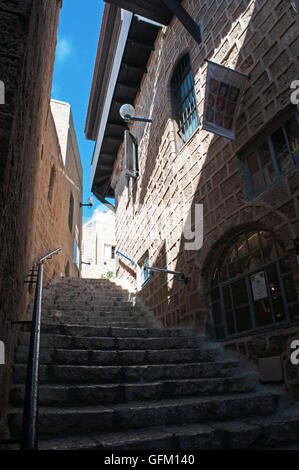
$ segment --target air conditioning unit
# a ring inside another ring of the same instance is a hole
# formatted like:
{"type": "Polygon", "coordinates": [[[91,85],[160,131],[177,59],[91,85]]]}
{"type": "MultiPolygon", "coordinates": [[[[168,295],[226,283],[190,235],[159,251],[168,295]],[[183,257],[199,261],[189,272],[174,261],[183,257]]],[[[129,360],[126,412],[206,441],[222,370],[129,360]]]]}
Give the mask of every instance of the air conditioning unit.
{"type": "Polygon", "coordinates": [[[295,11],[295,12],[299,14],[299,0],[291,0],[292,5],[295,11]]]}

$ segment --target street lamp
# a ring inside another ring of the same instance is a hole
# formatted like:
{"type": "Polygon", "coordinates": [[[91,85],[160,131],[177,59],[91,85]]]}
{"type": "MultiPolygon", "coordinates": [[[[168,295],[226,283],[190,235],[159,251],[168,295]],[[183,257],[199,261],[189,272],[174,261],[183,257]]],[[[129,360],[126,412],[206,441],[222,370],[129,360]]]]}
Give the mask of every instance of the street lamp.
{"type": "Polygon", "coordinates": [[[91,197],[89,198],[88,199],[88,203],[86,204],[84,204],[80,202],[80,207],[85,206],[90,207],[90,208],[94,205],[94,201],[92,197],[91,197]]]}
{"type": "Polygon", "coordinates": [[[120,112],[120,115],[125,122],[135,121],[150,122],[151,124],[152,120],[151,119],[145,118],[141,118],[135,117],[135,110],[133,106],[129,104],[125,104],[123,105],[122,105],[119,112],[120,112]]]}

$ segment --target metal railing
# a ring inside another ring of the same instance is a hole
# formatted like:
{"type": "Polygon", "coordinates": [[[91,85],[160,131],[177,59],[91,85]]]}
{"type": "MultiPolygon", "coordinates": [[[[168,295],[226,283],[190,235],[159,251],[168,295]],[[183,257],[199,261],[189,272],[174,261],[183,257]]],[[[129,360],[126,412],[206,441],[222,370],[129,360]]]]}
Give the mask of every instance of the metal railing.
{"type": "Polygon", "coordinates": [[[117,250],[116,253],[117,254],[123,257],[129,261],[130,261],[133,266],[137,266],[137,264],[130,258],[126,255],[117,250]]]}
{"type": "MultiPolygon", "coordinates": [[[[13,444],[20,443],[21,450],[38,450],[38,403],[39,381],[39,363],[40,341],[41,315],[42,286],[43,282],[43,274],[44,262],[53,255],[61,251],[61,248],[57,248],[39,259],[36,277],[36,281],[24,281],[27,282],[32,282],[36,283],[36,289],[35,294],[32,320],[30,321],[31,325],[30,343],[29,347],[27,371],[24,402],[23,413],[23,421],[21,438],[0,439],[0,444],[13,444]]],[[[11,322],[14,323],[27,323],[27,321],[11,322]]]]}
{"type": "Polygon", "coordinates": [[[32,450],[37,450],[38,446],[38,428],[37,424],[38,416],[38,400],[39,378],[39,362],[40,340],[41,312],[42,289],[44,261],[61,251],[61,248],[58,248],[41,257],[38,264],[37,281],[34,303],[32,323],[30,341],[28,361],[25,393],[23,413],[23,425],[21,441],[21,449],[32,450]]]}
{"type": "MultiPolygon", "coordinates": [[[[186,283],[188,282],[188,277],[185,276],[183,272],[177,271],[172,271],[165,268],[153,267],[148,267],[144,266],[144,269],[152,271],[161,272],[162,272],[174,275],[179,276],[179,281],[182,281],[186,283]]],[[[124,254],[117,250],[116,253],[116,254],[120,255],[129,261],[130,261],[133,266],[137,266],[137,263],[136,263],[130,258],[124,254]]]]}

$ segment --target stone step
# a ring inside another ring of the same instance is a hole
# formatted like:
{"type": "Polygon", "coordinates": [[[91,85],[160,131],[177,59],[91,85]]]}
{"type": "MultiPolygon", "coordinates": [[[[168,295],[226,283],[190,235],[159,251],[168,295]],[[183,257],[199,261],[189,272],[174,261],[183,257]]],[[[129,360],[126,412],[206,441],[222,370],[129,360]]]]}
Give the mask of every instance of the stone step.
{"type": "MultiPolygon", "coordinates": [[[[40,342],[41,348],[76,349],[90,349],[97,350],[102,349],[117,350],[140,349],[138,350],[163,349],[161,350],[169,349],[196,348],[200,347],[201,341],[198,337],[168,337],[163,335],[154,337],[111,337],[113,336],[101,337],[98,336],[94,337],[78,337],[66,335],[52,334],[42,334],[40,342]]],[[[30,339],[30,332],[21,332],[19,336],[19,344],[24,346],[29,345],[30,339]]]]}
{"type": "Polygon", "coordinates": [[[68,324],[72,323],[74,324],[89,325],[93,326],[95,322],[98,322],[104,326],[109,326],[110,322],[112,326],[116,326],[119,324],[125,327],[127,323],[132,327],[154,327],[158,323],[151,319],[140,316],[126,315],[108,315],[98,314],[94,315],[85,313],[85,314],[80,313],[75,315],[71,313],[67,314],[61,311],[53,311],[50,313],[43,312],[43,322],[50,323],[68,324]]]}
{"type": "MultiPolygon", "coordinates": [[[[133,327],[142,328],[150,328],[156,324],[148,321],[130,321],[108,320],[101,320],[89,318],[90,319],[86,318],[74,318],[74,323],[79,324],[85,325],[89,324],[89,325],[101,328],[112,327],[135,328],[133,327]]],[[[63,325],[67,322],[68,324],[72,318],[71,317],[67,318],[48,317],[46,318],[47,322],[55,324],[59,324],[63,325]]]]}
{"type": "MultiPolygon", "coordinates": [[[[78,408],[67,408],[41,407],[39,411],[39,433],[45,435],[53,435],[100,432],[109,431],[119,431],[125,429],[145,428],[151,426],[157,426],[174,424],[178,425],[217,420],[218,421],[231,420],[257,414],[268,415],[276,410],[280,394],[276,392],[269,393],[255,392],[254,393],[204,397],[198,397],[175,399],[165,399],[157,401],[135,402],[127,404],[111,404],[104,406],[89,406],[78,408]]],[[[8,417],[10,430],[13,435],[20,435],[22,422],[22,409],[11,408],[8,417]]]]}
{"type": "Polygon", "coordinates": [[[131,315],[148,317],[152,318],[152,315],[146,314],[140,309],[136,307],[132,306],[123,308],[118,306],[100,306],[96,304],[81,305],[73,304],[69,304],[69,306],[65,306],[53,303],[50,305],[42,307],[42,311],[51,312],[49,311],[55,310],[62,311],[69,315],[69,313],[76,314],[84,313],[91,314],[102,314],[127,315],[131,315]]]}
{"type": "MultiPolygon", "coordinates": [[[[40,353],[40,364],[59,364],[72,365],[76,364],[81,365],[110,365],[165,364],[215,361],[218,355],[217,350],[210,350],[202,351],[201,349],[153,350],[123,350],[119,351],[113,350],[96,350],[41,348],[40,353]]],[[[25,346],[19,346],[15,353],[15,364],[26,364],[28,359],[28,354],[29,348],[25,346]]]]}
{"type": "MultiPolygon", "coordinates": [[[[57,406],[94,405],[108,403],[115,403],[144,400],[155,400],[183,396],[197,396],[214,395],[226,393],[239,393],[254,391],[257,384],[257,377],[255,373],[247,373],[242,376],[236,377],[193,379],[162,380],[154,382],[142,383],[101,384],[97,385],[40,385],[39,390],[39,402],[40,406],[57,406]]],[[[19,407],[23,405],[25,390],[25,385],[13,384],[11,391],[11,402],[12,406],[19,407]]]]}
{"type": "MultiPolygon", "coordinates": [[[[132,381],[136,382],[143,381],[150,381],[172,379],[223,377],[233,375],[239,362],[231,360],[226,361],[178,364],[153,364],[147,365],[119,366],[92,366],[70,365],[45,365],[41,364],[39,370],[39,380],[41,384],[52,383],[79,383],[83,384],[100,383],[120,383],[124,381],[132,381]]],[[[18,384],[25,383],[26,375],[27,365],[23,364],[14,364],[14,372],[13,383],[18,384]]]]}
{"type": "Polygon", "coordinates": [[[49,283],[46,289],[53,290],[58,289],[71,288],[83,290],[85,289],[88,290],[100,289],[102,291],[111,291],[123,293],[131,294],[129,291],[114,283],[110,281],[106,282],[101,282],[101,280],[79,279],[72,279],[74,280],[66,281],[62,280],[57,283],[49,283]]]}
{"type": "Polygon", "coordinates": [[[136,320],[140,319],[143,320],[147,319],[152,321],[153,319],[152,315],[147,315],[141,311],[131,310],[122,310],[124,311],[113,309],[110,310],[106,309],[102,310],[98,309],[81,309],[77,310],[73,309],[62,309],[54,307],[49,308],[43,308],[42,313],[43,317],[49,315],[57,314],[67,318],[79,317],[83,316],[87,317],[98,317],[109,318],[113,317],[120,320],[125,318],[126,319],[136,320]]]}
{"type": "MultiPolygon", "coordinates": [[[[108,327],[95,327],[87,325],[65,324],[64,325],[48,324],[45,323],[41,325],[41,334],[54,334],[70,336],[89,337],[134,337],[139,337],[144,338],[149,337],[169,337],[173,338],[180,337],[195,337],[195,333],[193,328],[130,328],[108,327]]],[[[31,332],[31,324],[25,324],[22,328],[22,332],[31,332]]]]}
{"type": "Polygon", "coordinates": [[[120,432],[95,434],[88,436],[73,435],[68,438],[58,438],[39,441],[39,449],[44,450],[109,450],[113,451],[136,450],[154,450],[161,451],[161,449],[174,450],[221,450],[254,449],[258,450],[265,449],[298,450],[299,416],[287,415],[280,418],[278,423],[276,417],[264,417],[262,424],[248,423],[247,419],[220,422],[212,421],[207,424],[166,425],[155,428],[150,427],[145,429],[131,430],[124,430],[120,432]],[[271,427],[276,429],[275,433],[271,432],[271,427]]]}

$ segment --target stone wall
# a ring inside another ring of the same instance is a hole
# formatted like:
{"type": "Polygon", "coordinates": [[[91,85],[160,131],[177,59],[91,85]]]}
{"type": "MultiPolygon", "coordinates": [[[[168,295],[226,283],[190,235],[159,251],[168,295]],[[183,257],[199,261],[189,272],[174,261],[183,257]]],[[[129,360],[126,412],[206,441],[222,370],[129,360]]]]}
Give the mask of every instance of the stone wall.
{"type": "MultiPolygon", "coordinates": [[[[199,2],[184,0],[183,5],[202,26],[203,42],[198,47],[176,18],[159,33],[135,105],[136,115],[152,117],[153,124],[132,124],[129,128],[138,141],[140,175],[128,196],[123,173],[123,151],[121,147],[114,170],[113,181],[115,187],[117,208],[116,227],[117,248],[137,262],[148,249],[151,265],[184,272],[190,279],[187,286],[170,275],[156,273],[140,292],[147,306],[151,308],[161,323],[168,326],[195,323],[200,330],[210,324],[211,308],[209,298],[209,286],[216,261],[229,239],[242,230],[259,227],[272,231],[281,243],[292,266],[293,274],[299,291],[299,271],[295,253],[294,240],[299,237],[299,169],[292,172],[269,190],[252,200],[248,200],[240,170],[238,156],[261,135],[269,133],[274,125],[295,107],[290,105],[290,82],[299,78],[298,45],[299,21],[288,0],[260,0],[254,1],[236,0],[199,2]],[[230,141],[199,129],[186,144],[178,151],[172,117],[170,94],[170,80],[175,66],[185,51],[189,51],[195,82],[196,95],[200,121],[202,121],[207,63],[206,58],[249,74],[250,78],[244,94],[238,119],[236,140],[230,141]],[[187,214],[194,203],[203,204],[204,218],[204,243],[199,251],[185,251],[182,233],[187,214]],[[181,217],[172,216],[179,205],[181,217]]],[[[123,261],[117,275],[135,283],[135,274],[123,261]]]]}
{"type": "Polygon", "coordinates": [[[88,278],[115,277],[115,248],[113,253],[111,247],[115,247],[115,215],[110,211],[105,213],[95,210],[90,220],[84,224],[83,228],[82,247],[82,260],[86,263],[91,263],[82,265],[82,278],[88,278]],[[109,246],[109,248],[105,248],[105,244],[109,246]]]}
{"type": "MultiPolygon", "coordinates": [[[[68,118],[64,125],[66,132],[65,158],[63,158],[59,139],[56,129],[56,123],[59,113],[55,113],[55,121],[50,108],[48,115],[42,146],[43,150],[38,165],[34,190],[34,206],[33,213],[31,246],[29,267],[34,266],[39,258],[48,252],[60,247],[62,251],[44,264],[44,285],[55,275],[76,277],[80,275],[77,265],[73,263],[73,252],[76,239],[76,225],[78,229],[78,245],[81,246],[82,232],[82,210],[79,205],[82,200],[82,168],[80,160],[79,151],[76,147],[77,142],[73,124],[70,120],[70,106],[66,103],[59,103],[59,108],[64,107],[68,109],[68,118]],[[74,198],[73,222],[71,231],[68,224],[71,192],[74,198]]],[[[56,105],[57,101],[51,100],[51,108],[56,105]]]]}
{"type": "Polygon", "coordinates": [[[61,4],[61,0],[1,0],[0,5],[0,42],[1,46],[0,63],[0,79],[5,83],[6,99],[5,105],[0,105],[0,249],[0,335],[6,346],[6,366],[0,366],[0,381],[1,385],[0,396],[0,435],[4,435],[6,427],[6,413],[14,347],[19,327],[10,325],[12,320],[18,320],[24,316],[25,307],[28,300],[27,287],[24,283],[30,264],[31,239],[34,187],[36,173],[42,150],[42,137],[48,114],[58,23],[61,4]]]}

